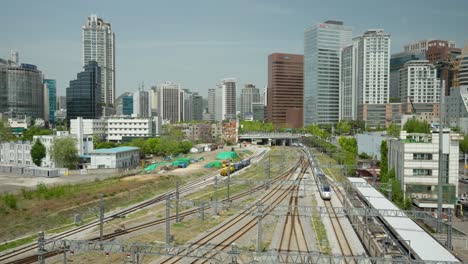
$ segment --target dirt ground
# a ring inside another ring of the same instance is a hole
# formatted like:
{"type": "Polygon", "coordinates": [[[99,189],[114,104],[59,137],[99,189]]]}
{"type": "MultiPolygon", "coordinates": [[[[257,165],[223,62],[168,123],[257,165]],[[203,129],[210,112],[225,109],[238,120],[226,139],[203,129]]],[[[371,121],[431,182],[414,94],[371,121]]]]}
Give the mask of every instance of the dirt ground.
{"type": "MultiPolygon", "coordinates": [[[[29,176],[4,173],[0,173],[0,195],[3,193],[10,193],[19,191],[23,188],[33,188],[42,183],[49,185],[74,184],[77,183],[87,182],[120,176],[119,173],[95,173],[91,170],[88,170],[88,174],[82,175],[77,174],[75,175],[64,176],[53,178],[29,176]]],[[[198,159],[203,156],[204,160],[199,162],[190,164],[187,168],[180,168],[163,173],[162,175],[188,175],[192,173],[196,173],[201,175],[212,171],[215,169],[203,168],[206,164],[214,160],[217,154],[224,151],[230,151],[232,148],[227,146],[222,149],[218,149],[214,151],[192,154],[187,155],[198,159]]],[[[156,173],[151,173],[149,174],[145,174],[124,177],[125,180],[144,180],[156,175],[156,173]]],[[[245,148],[239,149],[238,146],[234,149],[240,153],[245,148]]]]}

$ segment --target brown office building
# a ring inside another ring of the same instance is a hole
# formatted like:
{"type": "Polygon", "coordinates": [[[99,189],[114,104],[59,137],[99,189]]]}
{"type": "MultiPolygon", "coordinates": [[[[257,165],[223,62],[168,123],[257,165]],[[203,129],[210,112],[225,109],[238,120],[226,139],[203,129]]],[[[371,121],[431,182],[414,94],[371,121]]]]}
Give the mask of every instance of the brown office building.
{"type": "MultiPolygon", "coordinates": [[[[461,53],[461,48],[450,47],[448,41],[438,40],[434,40],[428,43],[428,48],[425,53],[426,59],[432,63],[436,64],[440,62],[454,62],[461,53]]],[[[453,82],[455,71],[450,65],[445,64],[443,65],[437,65],[437,77],[443,79],[445,82],[445,94],[446,96],[450,95],[450,88],[454,86],[453,82]]]]}
{"type": "Polygon", "coordinates": [[[278,53],[274,53],[268,56],[268,79],[267,102],[267,120],[275,125],[275,127],[283,127],[298,128],[302,127],[302,116],[295,116],[294,113],[302,112],[303,104],[303,94],[304,90],[303,83],[303,62],[304,56],[302,55],[278,53]]]}

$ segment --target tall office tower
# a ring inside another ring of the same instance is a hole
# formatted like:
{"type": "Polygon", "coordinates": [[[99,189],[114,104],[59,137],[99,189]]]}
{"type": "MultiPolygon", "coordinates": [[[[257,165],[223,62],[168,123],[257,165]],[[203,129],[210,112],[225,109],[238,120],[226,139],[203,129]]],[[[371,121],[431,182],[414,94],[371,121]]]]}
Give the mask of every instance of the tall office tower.
{"type": "Polygon", "coordinates": [[[389,91],[390,47],[390,35],[383,32],[383,30],[367,30],[362,36],[358,37],[353,40],[353,48],[356,54],[356,58],[357,68],[355,72],[356,76],[357,88],[358,105],[363,104],[387,104],[389,101],[389,91]]]}
{"type": "Polygon", "coordinates": [[[303,98],[304,88],[303,84],[304,82],[304,56],[302,55],[279,53],[274,53],[269,55],[268,60],[268,78],[267,101],[267,119],[276,126],[283,127],[294,127],[298,126],[302,127],[302,115],[297,115],[287,116],[288,109],[299,109],[301,113],[303,110],[304,96],[303,98]]]}
{"type": "Polygon", "coordinates": [[[203,97],[196,92],[194,92],[192,96],[193,111],[192,112],[192,120],[203,120],[203,97]]]}
{"type": "Polygon", "coordinates": [[[143,118],[147,118],[151,116],[150,95],[150,91],[139,90],[139,91],[133,93],[133,114],[139,117],[143,118]]]}
{"type": "Polygon", "coordinates": [[[150,94],[151,115],[152,117],[158,116],[158,99],[157,92],[158,94],[157,86],[151,86],[151,89],[149,90],[150,94]]]}
{"type": "Polygon", "coordinates": [[[222,80],[217,86],[215,92],[214,117],[215,121],[220,122],[227,119],[236,119],[236,78],[227,78],[222,80]]]}
{"type": "Polygon", "coordinates": [[[401,53],[392,54],[390,58],[390,102],[405,102],[404,100],[402,101],[400,97],[400,68],[401,70],[406,62],[417,60],[425,60],[424,54],[420,53],[401,52],[401,53]]]}
{"type": "MultiPolygon", "coordinates": [[[[42,73],[35,65],[20,63],[22,64],[16,63],[13,61],[0,59],[0,113],[5,113],[10,116],[27,116],[33,118],[44,118],[44,89],[42,73]]],[[[16,54],[14,59],[18,60],[18,55],[16,54]]]]}
{"type": "Polygon", "coordinates": [[[241,118],[244,119],[246,118],[246,115],[252,115],[253,111],[252,104],[261,102],[260,90],[257,88],[252,84],[247,84],[241,89],[240,106],[241,118]]]}
{"type": "Polygon", "coordinates": [[[184,92],[181,88],[180,85],[172,82],[165,82],[158,85],[158,101],[159,99],[158,108],[158,117],[162,120],[167,120],[171,123],[175,123],[183,121],[184,115],[184,92]]]}
{"type": "Polygon", "coordinates": [[[344,22],[328,20],[323,23],[317,24],[305,30],[304,39],[304,92],[303,125],[307,126],[314,123],[330,123],[337,122],[339,118],[339,82],[340,68],[339,64],[341,48],[351,44],[352,36],[352,28],[344,26],[344,22]]]}
{"type": "Polygon", "coordinates": [[[190,90],[186,89],[183,89],[184,107],[183,121],[190,121],[192,120],[193,110],[193,94],[190,90]]]}
{"type": "Polygon", "coordinates": [[[44,85],[47,86],[48,92],[44,97],[48,96],[48,106],[49,104],[48,111],[48,119],[51,124],[55,124],[55,118],[56,98],[56,80],[52,79],[44,79],[44,85]]]}
{"type": "Polygon", "coordinates": [[[67,123],[70,124],[70,120],[79,117],[86,119],[99,119],[102,115],[101,98],[101,69],[96,61],[91,61],[86,65],[84,67],[84,71],[77,74],[77,79],[70,81],[69,87],[66,89],[67,111],[67,123]]]}
{"type": "Polygon", "coordinates": [[[121,115],[125,115],[129,116],[133,114],[133,94],[129,92],[125,92],[117,98],[116,101],[115,110],[116,108],[116,114],[120,116],[121,115]]]}
{"type": "Polygon", "coordinates": [[[400,97],[403,103],[410,99],[412,103],[438,103],[440,98],[440,79],[437,78],[437,70],[428,60],[418,60],[416,61],[410,61],[406,63],[402,69],[400,69],[400,97]]]}
{"type": "Polygon", "coordinates": [[[115,35],[111,28],[111,24],[94,15],[89,16],[86,24],[82,28],[83,65],[86,65],[90,61],[96,61],[101,69],[102,98],[102,102],[108,105],[110,104],[114,105],[115,97],[115,35]]]}
{"type": "Polygon", "coordinates": [[[208,89],[207,105],[206,109],[207,109],[206,113],[203,114],[203,120],[210,121],[214,121],[215,119],[215,107],[216,93],[216,89],[214,88],[210,88],[212,89],[208,89]]]}
{"type": "Polygon", "coordinates": [[[344,47],[341,52],[340,67],[340,81],[339,104],[339,120],[357,120],[357,105],[356,84],[354,80],[355,77],[353,67],[355,66],[356,60],[355,56],[353,56],[353,45],[349,45],[351,46],[344,47]]]}
{"type": "Polygon", "coordinates": [[[425,53],[426,59],[431,63],[437,65],[437,76],[445,82],[445,96],[449,96],[452,87],[454,86],[453,81],[455,73],[454,67],[452,67],[452,63],[454,63],[459,55],[461,55],[461,49],[454,46],[450,46],[448,41],[437,40],[429,43],[429,46],[425,53]]]}

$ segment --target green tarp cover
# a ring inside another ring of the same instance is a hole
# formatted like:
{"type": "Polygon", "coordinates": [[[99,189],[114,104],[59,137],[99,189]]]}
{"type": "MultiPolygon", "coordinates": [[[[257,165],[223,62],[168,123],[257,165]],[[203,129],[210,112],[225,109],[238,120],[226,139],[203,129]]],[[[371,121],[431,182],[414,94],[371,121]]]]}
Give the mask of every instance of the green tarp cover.
{"type": "Polygon", "coordinates": [[[238,156],[236,152],[223,152],[219,153],[216,157],[217,160],[234,159],[239,157],[238,156]]]}
{"type": "Polygon", "coordinates": [[[222,166],[222,162],[218,161],[215,161],[211,162],[205,165],[206,168],[214,168],[212,167],[221,168],[222,166]]]}

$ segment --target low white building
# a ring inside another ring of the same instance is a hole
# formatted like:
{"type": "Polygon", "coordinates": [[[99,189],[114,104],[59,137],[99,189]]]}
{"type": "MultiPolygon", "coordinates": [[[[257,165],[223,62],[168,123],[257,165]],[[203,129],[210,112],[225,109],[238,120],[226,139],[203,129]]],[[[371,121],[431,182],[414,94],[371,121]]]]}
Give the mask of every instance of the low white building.
{"type": "Polygon", "coordinates": [[[130,168],[138,166],[140,161],[140,149],[136,147],[131,147],[125,146],[121,147],[102,149],[97,149],[90,153],[91,159],[91,169],[117,168],[130,168]]]}
{"type": "Polygon", "coordinates": [[[42,161],[41,167],[55,168],[55,162],[51,158],[50,154],[53,143],[55,139],[65,138],[70,137],[76,139],[76,146],[78,150],[78,155],[87,155],[92,152],[94,147],[93,144],[93,135],[85,135],[80,138],[76,135],[72,135],[65,131],[57,131],[57,135],[47,135],[33,136],[34,141],[39,139],[46,149],[46,157],[42,161]]]}
{"type": "Polygon", "coordinates": [[[123,117],[121,118],[111,118],[107,119],[107,141],[122,141],[122,138],[129,137],[150,137],[158,135],[158,117],[150,118],[133,118],[123,117]]]}
{"type": "MultiPolygon", "coordinates": [[[[396,177],[400,182],[405,197],[412,197],[414,205],[427,210],[432,210],[437,207],[438,188],[439,154],[439,132],[437,128],[429,134],[406,133],[406,131],[401,131],[399,139],[390,139],[388,146],[388,169],[395,168],[396,177]]],[[[462,138],[460,134],[451,132],[450,129],[444,129],[443,144],[443,152],[445,163],[445,168],[449,168],[443,179],[443,208],[452,208],[458,195],[459,149],[459,142],[462,138]]]]}
{"type": "Polygon", "coordinates": [[[105,119],[84,119],[80,117],[79,118],[70,120],[70,134],[74,134],[76,135],[80,134],[80,129],[81,131],[82,129],[81,134],[86,135],[95,135],[99,137],[101,139],[105,139],[107,130],[107,120],[105,119]]]}
{"type": "Polygon", "coordinates": [[[27,141],[22,142],[21,140],[17,142],[4,142],[0,144],[0,162],[2,163],[18,165],[24,165],[29,166],[34,165],[32,159],[30,153],[32,145],[31,142],[27,141]]]}

